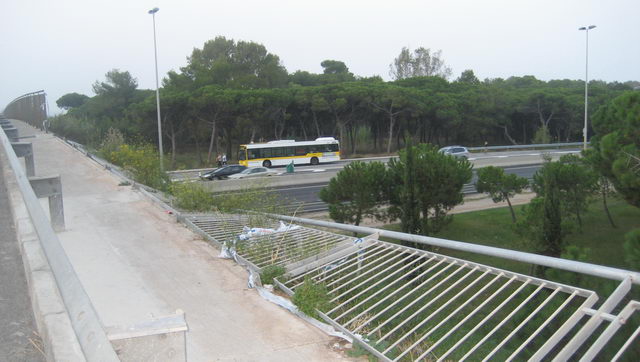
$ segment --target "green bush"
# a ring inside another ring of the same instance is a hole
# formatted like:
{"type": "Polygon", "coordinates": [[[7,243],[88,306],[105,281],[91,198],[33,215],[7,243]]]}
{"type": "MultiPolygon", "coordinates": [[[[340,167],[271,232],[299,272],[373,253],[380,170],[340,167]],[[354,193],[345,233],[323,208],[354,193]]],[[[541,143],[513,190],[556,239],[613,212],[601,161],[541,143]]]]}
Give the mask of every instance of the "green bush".
{"type": "Polygon", "coordinates": [[[103,140],[100,145],[99,152],[102,157],[111,162],[110,158],[113,153],[118,151],[121,146],[125,144],[124,136],[118,129],[114,128],[110,128],[105,135],[103,140]]]}
{"type": "Polygon", "coordinates": [[[213,206],[213,198],[210,192],[207,191],[202,185],[194,183],[176,183],[171,186],[171,192],[175,198],[174,201],[175,206],[184,210],[191,211],[210,211],[213,206]]]}
{"type": "Polygon", "coordinates": [[[256,180],[251,184],[239,190],[214,196],[213,203],[217,209],[223,212],[237,212],[237,210],[249,210],[270,213],[277,213],[284,214],[282,204],[276,193],[270,192],[266,187],[266,180],[256,180]]]}
{"type": "Polygon", "coordinates": [[[166,190],[169,183],[168,176],[160,170],[159,156],[155,148],[151,145],[147,144],[138,146],[123,144],[115,150],[104,156],[108,159],[107,160],[115,164],[123,167],[126,171],[130,172],[135,181],[156,189],[162,190],[166,190]]]}
{"type": "Polygon", "coordinates": [[[273,284],[273,280],[280,277],[284,275],[286,271],[284,267],[279,265],[270,265],[265,267],[261,271],[260,276],[262,284],[273,284]]]}
{"type": "Polygon", "coordinates": [[[92,144],[101,137],[94,121],[84,119],[84,120],[68,115],[57,115],[49,118],[50,124],[49,129],[58,136],[69,139],[87,146],[92,144]]]}
{"type": "Polygon", "coordinates": [[[325,311],[330,307],[330,298],[326,286],[322,283],[314,283],[309,277],[305,277],[303,284],[296,289],[291,301],[297,306],[300,311],[314,318],[319,319],[319,316],[316,310],[325,311]]]}

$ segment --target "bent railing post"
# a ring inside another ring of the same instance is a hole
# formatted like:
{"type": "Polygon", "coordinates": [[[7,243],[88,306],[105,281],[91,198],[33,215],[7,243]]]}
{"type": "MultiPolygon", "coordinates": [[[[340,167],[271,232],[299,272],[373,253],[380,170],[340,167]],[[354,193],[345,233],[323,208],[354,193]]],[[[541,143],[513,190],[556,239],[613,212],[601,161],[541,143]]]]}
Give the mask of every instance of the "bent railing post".
{"type": "Polygon", "coordinates": [[[26,173],[27,177],[35,177],[35,167],[33,151],[33,147],[31,143],[25,142],[11,142],[11,144],[17,157],[24,157],[25,163],[26,173]]]}
{"type": "Polygon", "coordinates": [[[36,177],[28,177],[29,181],[37,197],[42,198],[47,197],[49,200],[49,208],[52,228],[56,231],[64,231],[65,227],[61,180],[59,175],[54,176],[36,177]]]}

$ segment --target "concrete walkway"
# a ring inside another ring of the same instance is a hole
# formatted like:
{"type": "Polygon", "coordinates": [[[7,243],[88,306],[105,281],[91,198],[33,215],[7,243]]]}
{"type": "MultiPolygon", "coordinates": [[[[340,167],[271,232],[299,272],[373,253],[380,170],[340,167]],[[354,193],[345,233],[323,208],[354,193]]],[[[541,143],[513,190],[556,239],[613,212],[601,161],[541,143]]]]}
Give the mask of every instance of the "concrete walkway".
{"type": "Polygon", "coordinates": [[[188,361],[317,361],[346,359],[342,355],[330,349],[331,338],[280,308],[260,298],[255,291],[247,288],[247,272],[232,261],[217,258],[219,251],[203,241],[130,186],[119,186],[119,180],[95,163],[53,136],[43,134],[24,124],[17,124],[21,137],[32,133],[37,137],[25,140],[33,143],[37,176],[60,174],[62,181],[66,231],[57,234],[104,326],[125,326],[147,321],[151,317],[171,314],[180,309],[184,310],[190,330],[187,335],[188,361]]]}

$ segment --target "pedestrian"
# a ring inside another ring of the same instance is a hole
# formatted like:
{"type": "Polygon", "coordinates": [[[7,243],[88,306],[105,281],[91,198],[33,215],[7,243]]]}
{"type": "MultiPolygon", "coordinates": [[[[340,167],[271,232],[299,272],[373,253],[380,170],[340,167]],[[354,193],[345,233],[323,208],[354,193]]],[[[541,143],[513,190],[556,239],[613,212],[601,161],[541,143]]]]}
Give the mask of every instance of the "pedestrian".
{"type": "Polygon", "coordinates": [[[484,152],[487,153],[488,151],[488,143],[485,139],[484,146],[484,152]]]}
{"type": "Polygon", "coordinates": [[[220,168],[222,165],[222,157],[219,153],[216,158],[218,168],[220,168]]]}
{"type": "Polygon", "coordinates": [[[222,163],[223,165],[227,165],[227,158],[226,154],[223,154],[222,157],[222,163]]]}

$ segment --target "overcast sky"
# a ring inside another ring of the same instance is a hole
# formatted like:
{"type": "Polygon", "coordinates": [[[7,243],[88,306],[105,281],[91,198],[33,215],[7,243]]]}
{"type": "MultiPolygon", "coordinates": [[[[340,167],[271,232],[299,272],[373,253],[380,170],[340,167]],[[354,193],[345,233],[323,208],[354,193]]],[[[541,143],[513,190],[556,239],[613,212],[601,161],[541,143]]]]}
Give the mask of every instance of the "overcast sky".
{"type": "Polygon", "coordinates": [[[327,59],[343,60],[353,73],[360,76],[379,75],[388,80],[389,65],[405,45],[413,49],[421,46],[442,51],[443,58],[452,69],[455,78],[466,69],[472,69],[479,79],[531,75],[541,79],[585,79],[585,33],[577,27],[594,24],[598,27],[589,32],[589,78],[610,81],[640,80],[640,0],[577,1],[553,0],[461,0],[421,1],[403,0],[331,0],[315,1],[253,0],[249,1],[143,0],[0,0],[0,110],[14,98],[25,93],[42,89],[46,90],[52,111],[57,112],[55,101],[66,93],[77,92],[93,96],[90,85],[113,68],[129,71],[138,80],[140,88],[155,89],[152,17],[146,12],[157,5],[160,9],[156,16],[160,76],[185,65],[187,57],[195,47],[201,48],[204,42],[218,36],[261,43],[272,53],[277,54],[289,72],[304,70],[317,73],[322,71],[320,61],[327,59]]]}

